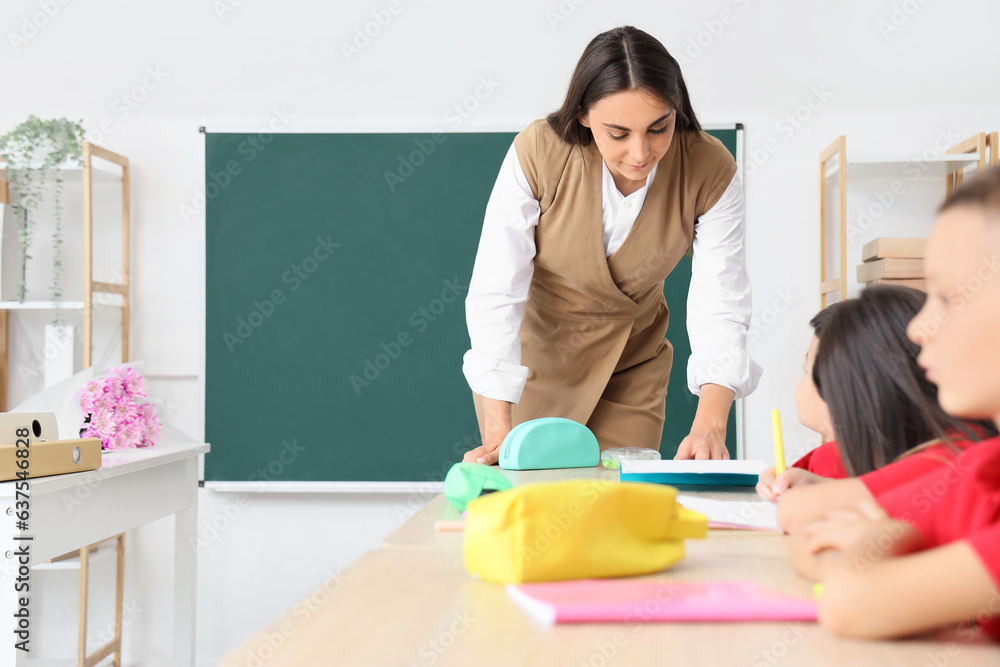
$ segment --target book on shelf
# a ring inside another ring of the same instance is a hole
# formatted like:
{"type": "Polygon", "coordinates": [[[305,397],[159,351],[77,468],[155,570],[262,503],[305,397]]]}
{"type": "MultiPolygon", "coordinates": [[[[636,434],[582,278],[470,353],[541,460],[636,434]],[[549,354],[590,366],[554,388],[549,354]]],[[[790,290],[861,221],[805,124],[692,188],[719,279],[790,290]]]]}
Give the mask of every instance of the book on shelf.
{"type": "Polygon", "coordinates": [[[908,287],[926,292],[926,281],[923,279],[879,279],[868,284],[887,284],[908,287]]]}
{"type": "Polygon", "coordinates": [[[862,254],[862,261],[866,262],[877,259],[901,258],[920,259],[924,258],[926,238],[877,238],[863,245],[862,254]]]}
{"type": "Polygon", "coordinates": [[[867,283],[882,279],[923,279],[923,259],[895,258],[877,259],[857,266],[857,279],[859,283],[867,283]]]}

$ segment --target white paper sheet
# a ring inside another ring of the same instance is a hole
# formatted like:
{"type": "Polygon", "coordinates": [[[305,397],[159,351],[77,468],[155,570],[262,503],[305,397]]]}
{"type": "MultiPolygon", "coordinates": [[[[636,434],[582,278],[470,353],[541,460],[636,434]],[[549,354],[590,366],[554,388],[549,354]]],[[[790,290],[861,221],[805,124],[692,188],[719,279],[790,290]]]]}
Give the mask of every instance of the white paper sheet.
{"type": "Polygon", "coordinates": [[[677,502],[684,507],[706,515],[710,527],[727,527],[748,529],[780,531],[777,520],[776,504],[762,499],[758,501],[725,501],[681,494],[677,496],[677,502]]]}

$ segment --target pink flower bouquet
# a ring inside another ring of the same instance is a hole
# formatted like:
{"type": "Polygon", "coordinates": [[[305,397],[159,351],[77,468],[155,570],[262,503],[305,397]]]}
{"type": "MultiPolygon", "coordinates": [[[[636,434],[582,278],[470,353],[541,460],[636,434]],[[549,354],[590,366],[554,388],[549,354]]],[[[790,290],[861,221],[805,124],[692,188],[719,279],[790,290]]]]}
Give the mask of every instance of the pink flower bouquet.
{"type": "Polygon", "coordinates": [[[144,378],[132,368],[115,369],[89,382],[80,394],[80,407],[86,417],[79,436],[83,438],[95,437],[101,439],[103,450],[116,450],[152,446],[160,439],[161,425],[151,403],[138,403],[137,399],[146,397],[144,378]]]}

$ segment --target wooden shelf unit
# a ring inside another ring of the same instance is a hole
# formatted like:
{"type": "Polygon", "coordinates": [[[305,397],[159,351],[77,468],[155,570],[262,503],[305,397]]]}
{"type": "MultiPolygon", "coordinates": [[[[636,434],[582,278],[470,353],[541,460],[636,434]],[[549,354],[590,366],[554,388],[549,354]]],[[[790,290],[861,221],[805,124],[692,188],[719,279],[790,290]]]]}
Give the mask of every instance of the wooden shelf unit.
{"type": "MultiPolygon", "coordinates": [[[[854,178],[891,177],[898,174],[900,167],[914,161],[911,157],[864,157],[847,160],[846,135],[841,135],[819,153],[820,197],[820,296],[821,308],[826,308],[830,293],[838,292],[841,300],[846,298],[848,287],[847,258],[847,201],[848,171],[854,172],[854,178]],[[835,177],[839,200],[836,224],[839,228],[839,276],[831,276],[828,271],[828,221],[827,206],[831,188],[829,181],[835,177]]],[[[997,132],[990,133],[980,132],[948,149],[945,154],[921,161],[927,168],[929,176],[944,177],[946,195],[961,184],[965,170],[974,166],[977,172],[997,163],[1000,146],[997,132]]]]}
{"type": "MultiPolygon", "coordinates": [[[[129,357],[130,289],[130,170],[128,158],[89,142],[83,142],[82,167],[61,169],[64,172],[81,172],[83,185],[84,301],[59,303],[58,307],[83,311],[83,368],[92,366],[93,332],[93,295],[99,293],[119,294],[122,298],[122,338],[121,342],[122,362],[127,362],[129,357]],[[117,180],[112,170],[95,167],[94,158],[113,163],[121,168],[120,180],[122,188],[122,283],[110,283],[93,280],[93,182],[113,182],[117,180]]],[[[111,656],[116,667],[121,664],[124,558],[124,533],[107,539],[116,541],[116,583],[115,636],[111,641],[88,655],[86,649],[90,551],[94,545],[81,548],[78,553],[80,574],[79,603],[80,607],[77,667],[93,667],[111,656]]],[[[54,309],[57,303],[37,301],[18,303],[0,302],[0,357],[4,362],[0,367],[0,412],[7,409],[9,310],[32,309],[54,309]]],[[[0,203],[9,204],[10,199],[5,170],[0,170],[0,203]]],[[[47,569],[57,569],[58,565],[47,569]]]]}
{"type": "MultiPolygon", "coordinates": [[[[98,293],[119,294],[122,298],[122,335],[121,346],[123,363],[129,360],[130,286],[130,168],[128,158],[89,142],[83,142],[83,158],[81,167],[67,166],[59,169],[62,174],[79,173],[83,182],[84,302],[59,302],[58,308],[83,311],[83,368],[92,366],[93,341],[93,296],[98,293]],[[107,283],[93,280],[93,186],[95,182],[115,182],[120,180],[122,189],[122,283],[107,283]],[[100,162],[95,163],[94,158],[118,165],[109,169],[100,162]],[[120,167],[120,176],[114,173],[120,167]]],[[[55,309],[56,303],[43,301],[0,302],[0,358],[5,361],[0,367],[0,412],[7,410],[7,401],[9,321],[9,311],[25,309],[55,309]]],[[[5,169],[0,169],[0,203],[9,204],[10,198],[5,169]]]]}

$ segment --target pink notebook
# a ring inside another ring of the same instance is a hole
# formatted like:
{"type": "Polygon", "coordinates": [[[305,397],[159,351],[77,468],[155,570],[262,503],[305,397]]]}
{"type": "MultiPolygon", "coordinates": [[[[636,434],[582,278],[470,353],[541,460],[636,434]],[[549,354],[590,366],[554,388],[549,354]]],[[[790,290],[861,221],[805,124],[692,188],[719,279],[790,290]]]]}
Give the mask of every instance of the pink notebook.
{"type": "Polygon", "coordinates": [[[753,581],[693,581],[679,582],[627,579],[600,579],[514,585],[507,585],[508,594],[528,611],[545,623],[624,622],[698,622],[815,620],[817,612],[814,600],[791,597],[764,587],[753,581]]]}

